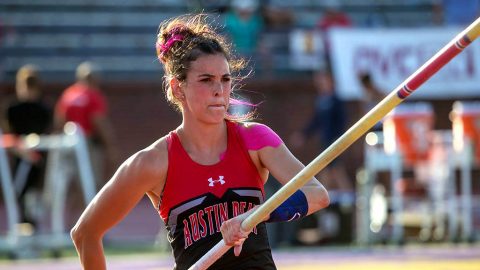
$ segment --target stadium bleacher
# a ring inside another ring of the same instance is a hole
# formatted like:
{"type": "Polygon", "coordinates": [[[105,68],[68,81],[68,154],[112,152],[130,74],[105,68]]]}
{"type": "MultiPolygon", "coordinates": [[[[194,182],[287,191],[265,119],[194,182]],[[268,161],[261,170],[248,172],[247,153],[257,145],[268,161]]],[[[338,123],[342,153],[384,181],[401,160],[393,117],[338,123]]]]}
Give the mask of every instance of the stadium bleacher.
{"type": "MultiPolygon", "coordinates": [[[[3,80],[11,83],[17,69],[27,63],[33,63],[40,67],[46,80],[63,82],[72,80],[75,67],[84,60],[96,61],[104,71],[106,80],[133,80],[156,79],[161,69],[156,62],[154,46],[155,36],[159,22],[176,15],[197,11],[203,4],[203,10],[210,12],[225,6],[226,1],[152,0],[135,1],[131,0],[118,1],[114,0],[74,0],[70,1],[54,0],[37,1],[33,0],[2,0],[0,4],[0,21],[12,31],[7,32],[8,37],[1,38],[3,80]]],[[[387,1],[369,0],[362,1],[342,0],[339,8],[348,13],[356,27],[386,26],[391,27],[407,27],[430,24],[432,20],[432,0],[387,1]]],[[[294,28],[313,28],[325,8],[325,2],[308,0],[294,1],[285,1],[273,0],[268,3],[273,7],[293,12],[294,21],[293,25],[279,29],[266,29],[265,38],[272,54],[272,64],[274,74],[295,73],[290,68],[288,62],[288,39],[289,31],[294,28]]],[[[219,21],[223,20],[221,14],[213,16],[219,21]]]]}
{"type": "Polygon", "coordinates": [[[90,60],[97,62],[105,72],[105,78],[113,80],[124,77],[129,74],[142,78],[157,75],[160,68],[156,62],[154,45],[155,41],[155,34],[159,22],[175,15],[187,12],[187,7],[183,1],[158,0],[154,1],[112,1],[108,0],[96,1],[58,1],[54,0],[42,1],[8,1],[0,2],[0,17],[5,25],[12,29],[13,37],[3,44],[5,79],[12,80],[15,72],[19,67],[27,63],[33,63],[40,67],[46,80],[53,81],[67,81],[73,79],[73,71],[80,62],[90,60]]]}

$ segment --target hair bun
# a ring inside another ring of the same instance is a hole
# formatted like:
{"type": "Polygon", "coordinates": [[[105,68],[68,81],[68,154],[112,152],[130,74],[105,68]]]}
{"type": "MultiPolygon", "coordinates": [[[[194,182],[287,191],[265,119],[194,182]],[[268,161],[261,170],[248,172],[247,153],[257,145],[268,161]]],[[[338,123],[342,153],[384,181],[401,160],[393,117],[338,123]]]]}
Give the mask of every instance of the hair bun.
{"type": "Polygon", "coordinates": [[[159,60],[163,62],[166,55],[171,49],[176,42],[180,42],[184,40],[189,31],[184,25],[176,25],[169,30],[162,34],[161,35],[162,38],[158,39],[156,45],[157,57],[158,55],[159,60]]]}

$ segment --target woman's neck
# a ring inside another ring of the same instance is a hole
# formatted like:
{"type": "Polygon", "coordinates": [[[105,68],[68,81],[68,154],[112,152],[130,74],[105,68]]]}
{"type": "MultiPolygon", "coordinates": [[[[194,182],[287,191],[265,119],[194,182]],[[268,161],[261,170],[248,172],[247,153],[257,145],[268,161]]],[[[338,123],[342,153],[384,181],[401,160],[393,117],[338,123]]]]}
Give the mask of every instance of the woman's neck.
{"type": "Polygon", "coordinates": [[[177,129],[177,134],[179,137],[183,147],[193,160],[202,164],[209,164],[218,162],[221,155],[226,151],[227,145],[227,131],[226,122],[224,121],[218,124],[188,123],[184,122],[177,129]]]}

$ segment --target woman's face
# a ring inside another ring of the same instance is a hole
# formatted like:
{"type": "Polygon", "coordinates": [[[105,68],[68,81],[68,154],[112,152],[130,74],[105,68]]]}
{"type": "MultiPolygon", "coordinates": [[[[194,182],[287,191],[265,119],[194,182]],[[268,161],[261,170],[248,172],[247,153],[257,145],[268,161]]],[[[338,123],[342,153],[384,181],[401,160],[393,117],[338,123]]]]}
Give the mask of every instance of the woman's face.
{"type": "Polygon", "coordinates": [[[215,54],[213,55],[203,55],[191,63],[190,68],[187,74],[185,82],[180,84],[180,89],[182,97],[182,102],[184,118],[191,117],[206,123],[212,124],[222,122],[226,115],[228,107],[231,90],[231,76],[228,62],[223,54],[215,54]]]}

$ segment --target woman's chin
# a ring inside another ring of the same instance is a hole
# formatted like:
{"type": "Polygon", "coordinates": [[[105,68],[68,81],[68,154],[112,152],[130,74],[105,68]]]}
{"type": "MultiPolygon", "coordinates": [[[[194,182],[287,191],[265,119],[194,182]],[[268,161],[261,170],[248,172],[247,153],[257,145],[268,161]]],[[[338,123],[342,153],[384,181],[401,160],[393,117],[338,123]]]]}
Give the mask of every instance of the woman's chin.
{"type": "Polygon", "coordinates": [[[227,112],[225,109],[226,108],[214,108],[209,111],[209,118],[217,122],[220,122],[224,120],[226,116],[227,112]]]}
{"type": "Polygon", "coordinates": [[[210,115],[204,118],[203,117],[203,122],[207,123],[208,124],[220,124],[224,122],[226,114],[216,114],[214,115],[210,115]]]}

